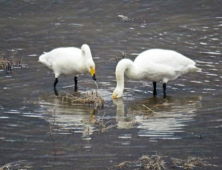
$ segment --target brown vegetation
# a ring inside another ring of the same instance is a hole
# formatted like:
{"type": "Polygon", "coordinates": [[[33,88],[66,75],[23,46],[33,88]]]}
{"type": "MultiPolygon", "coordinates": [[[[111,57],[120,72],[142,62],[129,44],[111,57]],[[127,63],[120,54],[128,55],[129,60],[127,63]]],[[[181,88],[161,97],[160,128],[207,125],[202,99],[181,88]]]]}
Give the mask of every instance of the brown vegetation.
{"type": "Polygon", "coordinates": [[[126,161],[121,163],[115,167],[111,168],[111,170],[117,170],[124,169],[129,170],[133,169],[140,170],[156,170],[175,169],[179,168],[180,169],[190,170],[196,168],[196,167],[213,166],[209,164],[208,164],[201,159],[202,158],[189,157],[185,160],[173,158],[169,158],[166,156],[155,155],[153,156],[149,156],[145,155],[147,156],[142,156],[142,157],[135,161],[126,161]]]}
{"type": "Polygon", "coordinates": [[[70,94],[66,93],[65,95],[58,96],[62,101],[62,103],[70,103],[71,105],[82,104],[92,104],[96,107],[94,108],[103,107],[104,105],[104,99],[96,92],[89,92],[83,93],[77,92],[73,94],[70,94]]]}
{"type": "Polygon", "coordinates": [[[14,51],[11,56],[7,59],[4,58],[0,56],[0,69],[5,69],[7,74],[8,73],[10,73],[8,72],[12,73],[12,69],[15,68],[22,68],[20,69],[27,67],[27,65],[26,64],[22,64],[22,62],[23,58],[19,59],[15,59],[15,55],[17,52],[18,51],[14,51]]]}

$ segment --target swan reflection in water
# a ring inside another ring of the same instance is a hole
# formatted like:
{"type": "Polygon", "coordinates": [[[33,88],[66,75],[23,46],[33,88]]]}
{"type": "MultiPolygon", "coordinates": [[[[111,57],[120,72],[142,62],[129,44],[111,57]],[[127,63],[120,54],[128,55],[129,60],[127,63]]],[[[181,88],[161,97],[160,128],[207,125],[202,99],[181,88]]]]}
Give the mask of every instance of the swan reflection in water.
{"type": "Polygon", "coordinates": [[[53,132],[53,134],[66,134],[77,133],[81,133],[83,138],[86,140],[90,140],[91,139],[90,135],[92,135],[95,129],[93,125],[93,124],[95,117],[95,111],[93,108],[81,105],[70,106],[70,105],[62,103],[60,99],[52,97],[47,97],[41,96],[39,100],[39,104],[43,113],[44,113],[43,116],[46,121],[50,123],[50,127],[53,132]]]}
{"type": "Polygon", "coordinates": [[[150,137],[150,139],[181,139],[181,137],[175,135],[175,133],[184,131],[183,127],[187,125],[188,122],[194,121],[195,112],[201,107],[201,96],[189,96],[185,97],[178,98],[174,97],[168,97],[164,99],[160,98],[153,97],[133,104],[128,104],[129,108],[125,109],[124,102],[122,98],[117,99],[113,100],[114,103],[117,107],[116,111],[117,111],[116,116],[117,126],[119,129],[123,129],[138,128],[138,136],[143,137],[150,137]]]}

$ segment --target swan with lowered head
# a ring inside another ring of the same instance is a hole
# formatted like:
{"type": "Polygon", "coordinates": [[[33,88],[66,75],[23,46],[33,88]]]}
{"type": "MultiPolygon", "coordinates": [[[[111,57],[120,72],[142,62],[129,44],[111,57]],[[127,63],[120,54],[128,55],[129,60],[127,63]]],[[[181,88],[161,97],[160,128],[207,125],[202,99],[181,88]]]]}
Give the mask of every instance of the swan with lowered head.
{"type": "Polygon", "coordinates": [[[82,74],[87,72],[91,72],[90,73],[94,81],[96,81],[95,70],[95,64],[92,57],[90,48],[87,44],[83,44],[81,48],[81,49],[74,47],[64,47],[53,49],[52,51],[42,54],[39,58],[39,62],[40,62],[45,65],[49,68],[53,70],[55,75],[54,88],[55,95],[59,95],[56,89],[56,86],[58,82],[58,77],[61,75],[73,75],[74,77],[75,87],[75,91],[77,90],[78,74],[82,74]]]}
{"type": "Polygon", "coordinates": [[[175,80],[180,76],[185,74],[191,72],[201,71],[201,69],[195,66],[196,63],[192,60],[175,51],[170,50],[156,49],[152,49],[143,52],[136,58],[134,62],[129,59],[123,59],[117,64],[116,71],[116,75],[117,85],[112,95],[114,99],[122,97],[124,88],[124,73],[131,79],[138,80],[145,79],[153,82],[153,96],[157,95],[156,86],[157,81],[163,81],[163,92],[166,97],[166,83],[170,80],[175,80]]]}

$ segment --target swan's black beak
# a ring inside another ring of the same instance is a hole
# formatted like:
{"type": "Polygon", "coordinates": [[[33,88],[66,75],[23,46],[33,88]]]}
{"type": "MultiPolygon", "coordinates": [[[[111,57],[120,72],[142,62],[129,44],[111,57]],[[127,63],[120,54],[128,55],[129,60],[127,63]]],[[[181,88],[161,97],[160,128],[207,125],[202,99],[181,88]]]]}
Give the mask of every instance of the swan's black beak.
{"type": "Polygon", "coordinates": [[[92,77],[92,78],[95,82],[97,79],[96,80],[96,76],[95,73],[92,77]]]}

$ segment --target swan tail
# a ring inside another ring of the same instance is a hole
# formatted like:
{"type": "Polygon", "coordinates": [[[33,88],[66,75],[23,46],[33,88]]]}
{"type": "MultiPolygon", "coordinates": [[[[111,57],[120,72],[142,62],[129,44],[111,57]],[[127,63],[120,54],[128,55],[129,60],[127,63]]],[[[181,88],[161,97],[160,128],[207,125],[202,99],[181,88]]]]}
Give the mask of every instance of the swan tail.
{"type": "Polygon", "coordinates": [[[191,72],[189,73],[197,72],[201,72],[201,69],[197,67],[194,65],[190,65],[186,67],[181,73],[181,75],[185,74],[191,72]]]}
{"type": "Polygon", "coordinates": [[[196,72],[201,72],[203,71],[199,68],[197,67],[196,66],[197,70],[196,72]]]}
{"type": "Polygon", "coordinates": [[[202,72],[201,69],[193,65],[191,66],[189,66],[190,73],[191,72],[202,72]]]}

